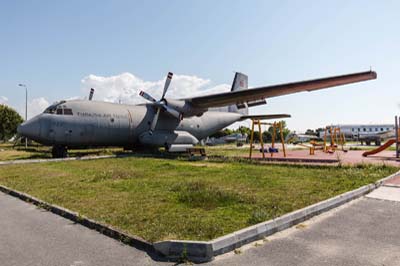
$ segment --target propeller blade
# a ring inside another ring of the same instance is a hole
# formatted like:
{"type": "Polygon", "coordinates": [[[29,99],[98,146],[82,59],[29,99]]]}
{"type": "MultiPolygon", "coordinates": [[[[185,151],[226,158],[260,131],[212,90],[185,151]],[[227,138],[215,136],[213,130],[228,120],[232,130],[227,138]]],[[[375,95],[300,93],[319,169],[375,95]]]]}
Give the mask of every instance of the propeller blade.
{"type": "Polygon", "coordinates": [[[174,117],[179,120],[182,120],[183,119],[183,115],[179,112],[172,108],[167,105],[163,105],[164,110],[174,117]]]}
{"type": "Polygon", "coordinates": [[[171,72],[169,72],[167,76],[167,78],[165,82],[163,93],[161,99],[165,99],[164,98],[169,86],[172,79],[173,73],[171,72]]]}
{"type": "Polygon", "coordinates": [[[156,100],[151,96],[147,93],[143,91],[140,91],[139,95],[146,99],[147,100],[152,102],[156,102],[156,100]]]}
{"type": "Polygon", "coordinates": [[[160,112],[161,108],[158,108],[156,113],[153,119],[150,129],[150,133],[151,135],[154,130],[157,124],[158,119],[160,112]]]}

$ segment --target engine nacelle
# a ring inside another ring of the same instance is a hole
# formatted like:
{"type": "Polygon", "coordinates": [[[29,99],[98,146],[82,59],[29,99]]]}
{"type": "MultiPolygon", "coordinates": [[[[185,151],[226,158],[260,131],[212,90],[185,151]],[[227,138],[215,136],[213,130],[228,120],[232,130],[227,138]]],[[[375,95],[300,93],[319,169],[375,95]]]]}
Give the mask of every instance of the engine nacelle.
{"type": "Polygon", "coordinates": [[[145,132],[139,136],[140,143],[152,146],[161,147],[165,146],[169,147],[174,144],[187,144],[194,145],[198,143],[198,139],[188,132],[186,131],[166,131],[158,130],[160,131],[155,131],[150,134],[149,132],[145,132]]]}
{"type": "Polygon", "coordinates": [[[193,145],[191,144],[173,144],[167,147],[168,152],[173,152],[177,153],[186,152],[188,148],[193,148],[193,145]]]}
{"type": "Polygon", "coordinates": [[[183,115],[183,117],[197,116],[201,116],[207,109],[201,108],[194,108],[190,103],[183,100],[164,99],[166,105],[169,107],[174,109],[183,115]]]}

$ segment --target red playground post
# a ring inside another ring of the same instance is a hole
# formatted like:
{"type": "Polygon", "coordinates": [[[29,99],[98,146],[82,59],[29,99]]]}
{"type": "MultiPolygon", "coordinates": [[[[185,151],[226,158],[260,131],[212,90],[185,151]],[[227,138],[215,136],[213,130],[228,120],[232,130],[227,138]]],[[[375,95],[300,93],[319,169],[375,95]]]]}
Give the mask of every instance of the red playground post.
{"type": "Polygon", "coordinates": [[[396,143],[396,158],[399,158],[400,153],[399,148],[399,131],[400,117],[395,116],[395,139],[397,140],[396,143]]]}

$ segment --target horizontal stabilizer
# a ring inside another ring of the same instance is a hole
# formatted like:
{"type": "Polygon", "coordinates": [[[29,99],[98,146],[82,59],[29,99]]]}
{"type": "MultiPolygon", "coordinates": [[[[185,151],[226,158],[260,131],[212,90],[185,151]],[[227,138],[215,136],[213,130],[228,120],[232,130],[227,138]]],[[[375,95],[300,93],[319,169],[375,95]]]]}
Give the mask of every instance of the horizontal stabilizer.
{"type": "Polygon", "coordinates": [[[288,114],[265,114],[263,115],[245,115],[241,117],[241,120],[250,119],[264,120],[273,119],[285,118],[289,118],[292,116],[288,114]]]}

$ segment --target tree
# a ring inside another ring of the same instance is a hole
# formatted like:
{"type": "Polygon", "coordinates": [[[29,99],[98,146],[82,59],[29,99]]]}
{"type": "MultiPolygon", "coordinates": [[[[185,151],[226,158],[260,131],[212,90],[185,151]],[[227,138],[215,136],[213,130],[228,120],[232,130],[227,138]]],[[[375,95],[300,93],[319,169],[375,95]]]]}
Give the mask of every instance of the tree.
{"type": "Polygon", "coordinates": [[[272,134],[271,132],[273,131],[268,130],[271,129],[273,128],[271,127],[270,126],[267,131],[264,131],[263,134],[263,141],[266,142],[271,142],[272,140],[272,134]]]}
{"type": "Polygon", "coordinates": [[[310,129],[307,129],[305,133],[307,135],[313,135],[317,136],[317,134],[314,130],[310,129]]]}
{"type": "Polygon", "coordinates": [[[224,129],[219,131],[210,136],[211,137],[218,138],[230,135],[230,134],[234,133],[234,131],[228,128],[226,128],[224,129]]]}
{"type": "Polygon", "coordinates": [[[315,131],[317,136],[320,137],[320,134],[324,132],[325,130],[325,128],[317,128],[315,131]]]}
{"type": "MultiPolygon", "coordinates": [[[[280,122],[282,123],[283,138],[286,139],[287,135],[291,134],[290,133],[290,130],[288,129],[286,125],[286,121],[281,120],[280,122]]],[[[266,136],[268,139],[268,141],[270,141],[272,140],[273,132],[273,126],[270,126],[268,129],[268,134],[266,134],[266,136]]],[[[279,125],[276,129],[276,132],[275,141],[279,141],[280,139],[280,128],[279,125]]]]}
{"type": "Polygon", "coordinates": [[[237,130],[237,132],[243,134],[241,135],[247,134],[247,136],[250,136],[251,132],[251,129],[247,127],[243,126],[240,126],[237,130]]]}
{"type": "Polygon", "coordinates": [[[18,125],[22,123],[23,121],[22,117],[13,109],[9,106],[0,104],[0,139],[4,142],[11,138],[12,137],[17,133],[17,129],[18,125]]]}

